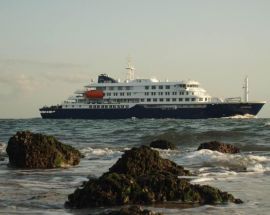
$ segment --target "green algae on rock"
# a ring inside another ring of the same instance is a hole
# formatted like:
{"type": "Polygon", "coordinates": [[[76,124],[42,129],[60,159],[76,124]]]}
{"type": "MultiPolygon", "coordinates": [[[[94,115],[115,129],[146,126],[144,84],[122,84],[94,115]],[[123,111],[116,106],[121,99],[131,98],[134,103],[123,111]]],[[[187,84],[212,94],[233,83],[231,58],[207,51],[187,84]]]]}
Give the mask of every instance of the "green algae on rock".
{"type": "Polygon", "coordinates": [[[9,162],[11,166],[19,168],[55,168],[66,167],[76,165],[80,162],[81,153],[77,150],[71,146],[64,144],[60,142],[54,137],[41,134],[36,134],[29,131],[22,131],[17,133],[9,139],[7,148],[6,150],[9,157],[9,162]]]}
{"type": "Polygon", "coordinates": [[[146,146],[142,146],[125,152],[119,160],[110,168],[109,172],[103,174],[100,178],[92,179],[85,183],[72,194],[68,195],[68,202],[66,202],[66,206],[72,208],[82,208],[102,206],[130,205],[133,204],[147,204],[160,203],[170,201],[177,201],[183,203],[213,204],[230,202],[239,203],[243,202],[239,199],[236,199],[230,194],[220,191],[219,189],[208,186],[193,185],[186,179],[177,178],[180,175],[190,175],[190,173],[182,167],[166,159],[161,158],[158,152],[146,146]]]}
{"type": "Polygon", "coordinates": [[[214,151],[217,151],[222,153],[226,153],[233,154],[240,153],[240,149],[237,147],[231,144],[223,143],[217,141],[213,141],[209,142],[206,142],[199,145],[198,150],[206,149],[214,151]]]}
{"type": "Polygon", "coordinates": [[[191,175],[189,171],[184,169],[184,168],[169,160],[161,157],[160,156],[158,151],[154,150],[147,146],[142,146],[138,148],[133,148],[125,152],[122,156],[108,171],[113,172],[127,174],[133,176],[143,175],[155,172],[165,171],[175,175],[182,176],[191,175]]]}

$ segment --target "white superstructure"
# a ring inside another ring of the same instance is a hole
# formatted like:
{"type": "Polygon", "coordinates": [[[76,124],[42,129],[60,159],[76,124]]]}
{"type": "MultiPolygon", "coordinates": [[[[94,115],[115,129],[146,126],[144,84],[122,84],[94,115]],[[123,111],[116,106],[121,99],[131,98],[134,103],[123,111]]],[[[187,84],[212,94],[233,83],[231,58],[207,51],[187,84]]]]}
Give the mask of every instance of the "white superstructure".
{"type": "Polygon", "coordinates": [[[137,104],[152,105],[186,105],[199,104],[218,103],[222,102],[222,99],[212,97],[207,93],[205,89],[201,88],[199,82],[190,80],[186,81],[160,81],[156,79],[148,79],[134,78],[134,66],[133,68],[129,62],[127,69],[128,70],[127,79],[123,82],[119,82],[109,77],[105,74],[100,75],[109,78],[109,81],[97,82],[92,82],[83,89],[75,91],[76,95],[71,97],[62,103],[62,108],[85,108],[90,106],[90,108],[129,108],[137,104]],[[105,93],[101,98],[94,98],[88,97],[84,94],[92,90],[99,91],[105,93]]]}

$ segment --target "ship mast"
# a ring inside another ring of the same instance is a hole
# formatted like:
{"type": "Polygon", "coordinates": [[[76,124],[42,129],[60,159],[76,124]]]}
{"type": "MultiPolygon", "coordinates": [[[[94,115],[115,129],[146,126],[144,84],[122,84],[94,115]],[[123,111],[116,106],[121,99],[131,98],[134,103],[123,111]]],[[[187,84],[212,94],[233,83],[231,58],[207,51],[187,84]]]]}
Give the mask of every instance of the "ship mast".
{"type": "Polygon", "coordinates": [[[124,69],[127,69],[127,80],[134,80],[135,73],[134,72],[135,68],[131,65],[131,60],[129,57],[128,62],[128,66],[124,69]]]}
{"type": "Polygon", "coordinates": [[[244,83],[243,90],[244,88],[244,102],[248,102],[248,101],[249,97],[248,99],[249,94],[248,96],[249,92],[248,87],[248,76],[246,76],[244,83]]]}

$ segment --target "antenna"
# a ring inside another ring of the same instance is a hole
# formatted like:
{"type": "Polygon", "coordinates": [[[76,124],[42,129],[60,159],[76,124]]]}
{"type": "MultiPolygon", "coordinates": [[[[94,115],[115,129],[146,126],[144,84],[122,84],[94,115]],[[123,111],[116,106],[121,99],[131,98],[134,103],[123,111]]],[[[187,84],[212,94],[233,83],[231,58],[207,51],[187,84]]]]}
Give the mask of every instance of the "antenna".
{"type": "Polygon", "coordinates": [[[135,73],[134,72],[135,68],[131,65],[131,59],[129,56],[128,61],[128,66],[124,69],[127,69],[127,80],[134,80],[135,73]]]}
{"type": "Polygon", "coordinates": [[[245,79],[243,88],[244,90],[244,102],[248,102],[249,98],[248,99],[249,93],[249,91],[248,86],[249,88],[248,83],[248,76],[246,76],[245,79]]]}

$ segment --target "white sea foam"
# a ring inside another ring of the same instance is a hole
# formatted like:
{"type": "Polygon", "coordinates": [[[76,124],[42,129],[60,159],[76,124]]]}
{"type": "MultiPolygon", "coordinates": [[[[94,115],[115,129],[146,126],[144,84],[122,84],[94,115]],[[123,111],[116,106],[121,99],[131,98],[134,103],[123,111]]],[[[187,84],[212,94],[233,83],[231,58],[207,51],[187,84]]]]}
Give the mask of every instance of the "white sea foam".
{"type": "MultiPolygon", "coordinates": [[[[85,157],[89,158],[96,157],[94,158],[101,157],[114,156],[118,156],[122,154],[124,152],[120,152],[122,151],[106,148],[96,148],[89,147],[85,148],[80,150],[80,151],[85,157]]],[[[126,150],[125,148],[124,150],[126,150]]]]}
{"type": "Polygon", "coordinates": [[[6,153],[6,149],[7,145],[1,142],[0,143],[0,154],[2,154],[6,153]]]}
{"type": "Polygon", "coordinates": [[[211,172],[204,172],[199,174],[200,177],[209,178],[217,178],[215,177],[221,178],[225,178],[237,176],[239,173],[234,171],[226,170],[221,168],[220,171],[220,172],[215,171],[211,172]]]}
{"type": "Polygon", "coordinates": [[[167,158],[171,158],[171,157],[176,155],[180,153],[179,152],[178,150],[165,149],[151,148],[154,150],[158,151],[161,157],[169,159],[167,158]]]}
{"type": "Polygon", "coordinates": [[[259,163],[257,164],[256,164],[252,166],[248,166],[247,169],[248,172],[263,172],[270,171],[270,166],[265,166],[259,163]]]}
{"type": "Polygon", "coordinates": [[[270,122],[266,122],[265,125],[267,127],[269,127],[270,126],[270,122]]]}
{"type": "MultiPolygon", "coordinates": [[[[203,166],[203,173],[205,169],[208,171],[207,167],[216,168],[220,168],[230,171],[229,174],[232,174],[231,171],[240,172],[244,171],[259,172],[268,171],[270,167],[270,157],[252,155],[236,154],[226,154],[215,151],[207,150],[196,151],[188,154],[182,160],[194,166],[203,166]]],[[[221,172],[224,174],[228,174],[228,172],[221,172]]]]}
{"type": "Polygon", "coordinates": [[[215,180],[215,178],[213,177],[209,177],[193,176],[178,176],[179,179],[187,179],[192,180],[189,182],[194,183],[199,183],[209,181],[215,180]]]}
{"type": "Polygon", "coordinates": [[[215,178],[213,177],[201,177],[191,180],[191,183],[195,183],[193,184],[197,183],[201,183],[215,180],[215,178]]]}
{"type": "Polygon", "coordinates": [[[235,119],[246,119],[257,118],[255,115],[247,114],[243,115],[236,115],[229,117],[224,117],[222,118],[235,119]]]}

